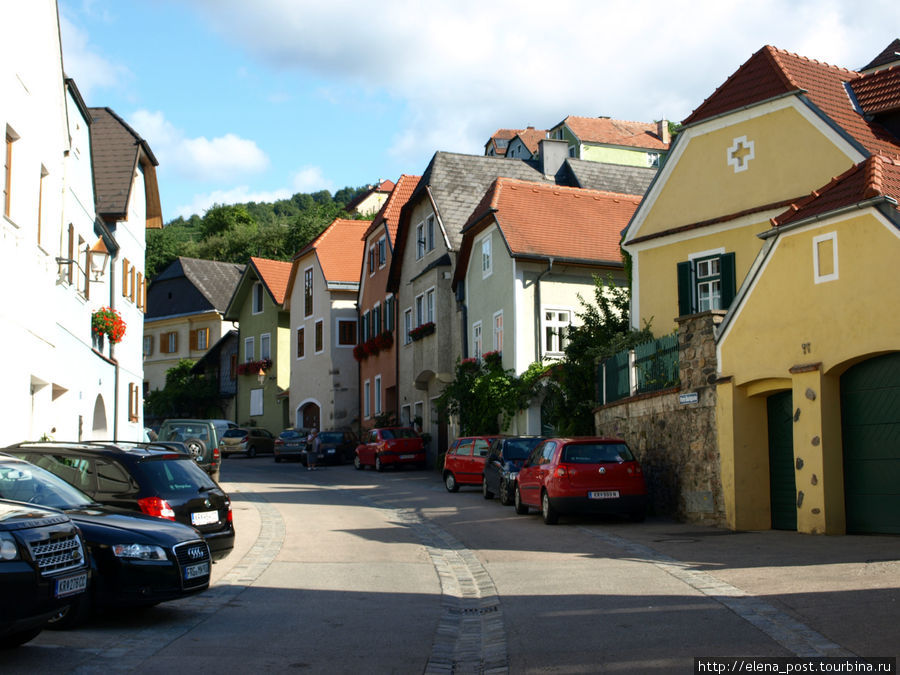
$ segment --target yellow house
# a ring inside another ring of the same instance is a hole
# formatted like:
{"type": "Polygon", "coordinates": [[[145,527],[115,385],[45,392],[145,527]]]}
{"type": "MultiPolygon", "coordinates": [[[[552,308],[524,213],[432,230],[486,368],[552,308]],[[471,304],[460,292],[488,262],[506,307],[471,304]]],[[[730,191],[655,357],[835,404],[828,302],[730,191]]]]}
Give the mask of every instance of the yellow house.
{"type": "Polygon", "coordinates": [[[900,66],[893,64],[896,41],[861,72],[834,67],[766,46],[755,54],[686,120],[665,164],[625,232],[624,245],[633,260],[633,325],[651,320],[655,333],[669,332],[677,317],[708,311],[726,312],[716,332],[716,427],[727,523],[732,529],[795,529],[808,533],[900,532],[900,297],[895,280],[900,251],[900,66]]]}

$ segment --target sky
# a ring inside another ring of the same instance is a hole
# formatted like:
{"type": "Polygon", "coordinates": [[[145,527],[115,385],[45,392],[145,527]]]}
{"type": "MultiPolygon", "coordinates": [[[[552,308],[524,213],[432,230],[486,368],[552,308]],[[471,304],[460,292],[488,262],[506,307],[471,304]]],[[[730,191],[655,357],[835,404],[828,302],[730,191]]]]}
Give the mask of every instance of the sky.
{"type": "Polygon", "coordinates": [[[651,122],[660,119],[683,120],[754,53],[766,44],[844,68],[861,69],[900,34],[900,2],[889,0],[693,0],[681,4],[643,0],[556,0],[544,4],[525,0],[252,0],[58,0],[65,72],[74,79],[88,106],[108,106],[128,122],[149,144],[156,158],[164,222],[205,212],[211,205],[283,199],[300,192],[359,187],[406,174],[421,174],[436,151],[483,154],[485,141],[499,128],[551,128],[569,115],[651,122]]]}

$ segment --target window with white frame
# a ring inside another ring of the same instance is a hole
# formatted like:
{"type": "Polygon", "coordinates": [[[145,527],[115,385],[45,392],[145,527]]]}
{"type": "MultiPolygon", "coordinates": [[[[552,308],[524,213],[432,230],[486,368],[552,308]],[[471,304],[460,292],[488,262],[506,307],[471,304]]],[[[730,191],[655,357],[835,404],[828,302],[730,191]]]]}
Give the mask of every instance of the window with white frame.
{"type": "Polygon", "coordinates": [[[380,303],[376,303],[373,308],[372,313],[372,333],[373,337],[379,335],[383,331],[382,322],[382,308],[380,303]]]}
{"type": "Polygon", "coordinates": [[[714,257],[695,261],[697,282],[696,284],[698,313],[712,309],[717,309],[721,307],[722,284],[720,258],[714,257]]]}
{"type": "Polygon", "coordinates": [[[493,350],[495,351],[502,352],[503,348],[503,313],[502,310],[493,315],[493,350]]]}
{"type": "Polygon", "coordinates": [[[423,222],[416,225],[416,260],[423,259],[425,252],[425,237],[424,233],[425,225],[423,222]]]}
{"type": "Polygon", "coordinates": [[[253,284],[252,293],[252,314],[258,314],[263,312],[263,286],[261,282],[257,282],[253,284]]]}
{"type": "Polygon", "coordinates": [[[263,388],[250,389],[250,416],[260,416],[264,414],[263,393],[263,388]]]}
{"type": "Polygon", "coordinates": [[[355,320],[351,320],[339,319],[337,332],[338,336],[338,346],[352,346],[356,344],[356,333],[357,329],[355,320]]]}
{"type": "Polygon", "coordinates": [[[425,322],[435,322],[435,289],[430,289],[426,292],[425,301],[425,322]]]}
{"type": "Polygon", "coordinates": [[[386,263],[386,237],[381,237],[377,243],[377,261],[379,268],[385,267],[386,263]]]}
{"type": "Polygon", "coordinates": [[[415,314],[416,326],[421,326],[424,322],[424,295],[420,295],[415,298],[415,314]]]}
{"type": "Polygon", "coordinates": [[[492,274],[492,243],[491,236],[487,235],[481,242],[482,275],[484,279],[492,274]]]}
{"type": "Polygon", "coordinates": [[[410,426],[412,421],[411,412],[411,406],[408,404],[401,406],[400,417],[400,423],[405,426],[410,426]]]}
{"type": "Polygon", "coordinates": [[[313,312],[313,270],[311,267],[304,270],[304,316],[307,317],[311,316],[313,312]]]}
{"type": "Polygon", "coordinates": [[[483,353],[482,336],[482,322],[477,322],[473,325],[472,356],[477,359],[480,359],[483,353]]]}
{"type": "Polygon", "coordinates": [[[267,333],[260,336],[260,359],[271,359],[271,335],[267,333]]]}
{"type": "Polygon", "coordinates": [[[412,324],[412,309],[406,309],[404,312],[404,344],[409,344],[413,341],[409,334],[413,327],[412,324]]]}
{"type": "Polygon", "coordinates": [[[148,356],[152,355],[153,349],[153,335],[147,335],[143,337],[143,356],[148,356]]]}
{"type": "Polygon", "coordinates": [[[382,412],[382,380],[381,375],[377,375],[374,379],[374,414],[379,416],[382,412]]]}
{"type": "Polygon", "coordinates": [[[370,315],[370,311],[366,310],[363,314],[360,329],[360,341],[365,342],[369,340],[372,336],[370,333],[371,321],[370,315]]]}
{"type": "Polygon", "coordinates": [[[244,345],[245,358],[245,362],[247,362],[255,360],[255,341],[254,337],[245,338],[244,345]]]}
{"type": "Polygon", "coordinates": [[[814,281],[816,284],[835,280],[839,278],[838,258],[837,235],[836,231],[813,237],[814,281]]]}
{"type": "Polygon", "coordinates": [[[550,355],[561,356],[564,350],[566,343],[566,333],[571,322],[571,314],[569,310],[561,309],[545,309],[542,315],[543,321],[544,351],[545,355],[550,355]]]}
{"type": "Polygon", "coordinates": [[[735,263],[735,253],[720,249],[691,254],[688,260],[676,264],[677,277],[679,316],[712,310],[727,309],[734,298],[736,286],[735,263]]]}
{"type": "Polygon", "coordinates": [[[315,352],[318,353],[322,352],[324,349],[324,321],[320,319],[315,324],[315,352]]]}
{"type": "Polygon", "coordinates": [[[304,358],[305,354],[305,328],[301,326],[296,329],[296,348],[297,358],[300,359],[304,358]]]}
{"type": "Polygon", "coordinates": [[[371,416],[371,383],[369,380],[365,380],[363,390],[363,402],[364,418],[368,420],[371,416]]]}
{"type": "Polygon", "coordinates": [[[369,271],[370,276],[375,274],[376,268],[376,250],[373,244],[369,249],[368,261],[369,271]]]}
{"type": "Polygon", "coordinates": [[[429,215],[425,222],[425,232],[426,250],[431,252],[435,247],[435,215],[429,215]]]}

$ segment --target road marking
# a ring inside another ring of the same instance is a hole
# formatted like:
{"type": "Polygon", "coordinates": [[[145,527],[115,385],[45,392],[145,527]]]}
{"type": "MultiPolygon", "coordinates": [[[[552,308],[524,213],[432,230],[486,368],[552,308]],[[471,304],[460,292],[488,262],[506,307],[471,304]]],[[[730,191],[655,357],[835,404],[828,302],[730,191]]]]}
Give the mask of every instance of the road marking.
{"type": "Polygon", "coordinates": [[[718,602],[761,631],[798,657],[846,657],[855,655],[779,609],[761,599],[723,581],[708,573],[690,568],[688,564],[661,553],[649,547],[615,535],[581,526],[579,529],[639,559],[647,561],[703,594],[718,602]]]}

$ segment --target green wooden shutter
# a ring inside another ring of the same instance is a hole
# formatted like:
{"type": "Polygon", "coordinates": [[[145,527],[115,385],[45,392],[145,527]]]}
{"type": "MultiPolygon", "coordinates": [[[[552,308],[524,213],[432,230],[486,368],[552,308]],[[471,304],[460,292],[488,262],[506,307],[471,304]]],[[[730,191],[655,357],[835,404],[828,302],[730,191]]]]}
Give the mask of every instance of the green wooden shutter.
{"type": "Polygon", "coordinates": [[[677,264],[678,305],[679,316],[687,315],[695,312],[693,301],[693,264],[689,261],[684,261],[677,264]]]}
{"type": "Polygon", "coordinates": [[[735,296],[736,290],[735,253],[724,253],[720,259],[721,283],[721,294],[722,309],[728,310],[735,296]]]}

